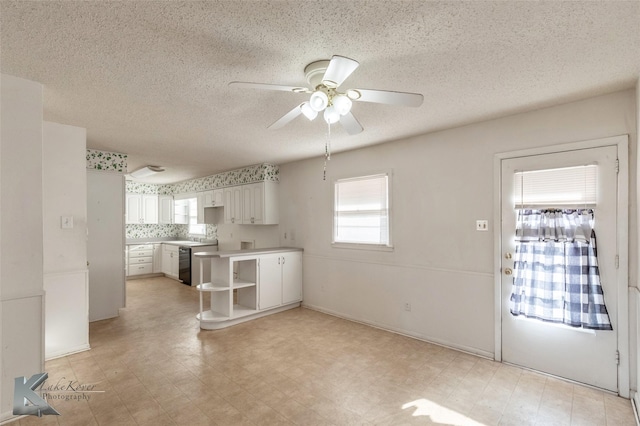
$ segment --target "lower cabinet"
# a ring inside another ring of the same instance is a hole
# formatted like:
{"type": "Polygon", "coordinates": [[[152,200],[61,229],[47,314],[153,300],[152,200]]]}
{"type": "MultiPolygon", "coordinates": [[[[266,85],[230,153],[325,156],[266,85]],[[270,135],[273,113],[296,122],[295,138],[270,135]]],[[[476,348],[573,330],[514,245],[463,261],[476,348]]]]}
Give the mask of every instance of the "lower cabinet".
{"type": "Polygon", "coordinates": [[[162,244],[162,267],[161,272],[170,277],[178,280],[179,270],[179,251],[178,246],[167,244],[162,244]]]}
{"type": "Polygon", "coordinates": [[[211,281],[199,284],[197,288],[200,293],[200,312],[197,317],[202,329],[218,329],[261,316],[298,306],[302,299],[302,252],[297,250],[265,254],[244,253],[237,256],[195,255],[199,262],[211,262],[211,281]],[[209,304],[204,303],[209,299],[209,304]]]}
{"type": "Polygon", "coordinates": [[[140,244],[138,245],[129,245],[127,252],[128,259],[127,264],[127,276],[133,276],[153,273],[153,244],[140,244]]]}
{"type": "Polygon", "coordinates": [[[302,301],[302,290],[301,286],[302,278],[302,254],[299,252],[291,252],[274,255],[265,255],[260,258],[259,263],[259,310],[268,309],[285,304],[302,301]]]}
{"type": "Polygon", "coordinates": [[[164,246],[160,243],[154,243],[153,246],[153,273],[162,273],[162,246],[164,246]]]}

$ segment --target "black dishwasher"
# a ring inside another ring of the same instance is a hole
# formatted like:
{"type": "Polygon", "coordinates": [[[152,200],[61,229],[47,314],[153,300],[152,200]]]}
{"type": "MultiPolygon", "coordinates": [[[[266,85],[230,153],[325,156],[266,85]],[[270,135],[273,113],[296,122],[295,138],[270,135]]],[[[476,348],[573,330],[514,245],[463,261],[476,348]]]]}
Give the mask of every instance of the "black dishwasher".
{"type": "Polygon", "coordinates": [[[183,284],[191,286],[191,247],[185,246],[179,246],[179,279],[183,284]]]}

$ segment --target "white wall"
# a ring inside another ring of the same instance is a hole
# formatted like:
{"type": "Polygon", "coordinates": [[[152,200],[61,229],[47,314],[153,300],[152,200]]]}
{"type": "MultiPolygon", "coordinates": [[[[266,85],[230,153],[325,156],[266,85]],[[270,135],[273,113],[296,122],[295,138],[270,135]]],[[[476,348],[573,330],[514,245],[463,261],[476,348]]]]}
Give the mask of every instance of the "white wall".
{"type": "Polygon", "coordinates": [[[29,377],[42,371],[44,367],[43,294],[42,139],[42,86],[38,83],[2,74],[0,79],[0,301],[1,330],[0,335],[0,421],[11,418],[14,378],[21,376],[29,377]]]}
{"type": "MultiPolygon", "coordinates": [[[[636,159],[636,98],[633,89],[569,104],[539,110],[334,155],[329,163],[327,181],[322,180],[322,158],[280,165],[281,202],[280,207],[280,244],[304,247],[304,304],[321,310],[487,356],[494,355],[494,273],[493,269],[494,153],[626,134],[630,134],[631,158],[636,159]],[[360,175],[385,169],[393,169],[393,252],[380,252],[331,248],[332,204],[332,179],[360,175]],[[490,232],[475,232],[476,219],[490,220],[490,232]],[[411,302],[412,312],[403,311],[404,302],[411,302]]],[[[636,234],[636,163],[630,165],[632,204],[630,232],[636,234]]],[[[631,262],[630,275],[632,282],[636,283],[637,271],[635,262],[631,262]]],[[[630,258],[637,259],[637,240],[630,247],[630,258]]]]}
{"type": "Polygon", "coordinates": [[[89,349],[88,318],[87,254],[87,193],[86,160],[86,129],[44,121],[43,126],[43,243],[44,249],[43,264],[46,313],[45,322],[45,355],[47,359],[89,349]],[[73,228],[63,228],[61,220],[63,216],[73,218],[73,228]]]}

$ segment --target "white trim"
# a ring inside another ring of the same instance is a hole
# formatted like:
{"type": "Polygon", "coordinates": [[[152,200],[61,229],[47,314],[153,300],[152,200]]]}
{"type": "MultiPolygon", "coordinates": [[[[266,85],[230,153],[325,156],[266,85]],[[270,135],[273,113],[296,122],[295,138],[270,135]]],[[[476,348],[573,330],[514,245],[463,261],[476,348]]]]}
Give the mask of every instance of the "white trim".
{"type": "MultiPolygon", "coordinates": [[[[502,203],[501,166],[502,160],[537,155],[558,153],[577,150],[610,146],[617,146],[619,163],[617,209],[618,253],[620,257],[618,273],[618,350],[620,354],[620,364],[618,368],[618,391],[620,396],[629,398],[630,392],[629,311],[628,278],[629,249],[628,241],[628,206],[629,190],[628,186],[629,168],[628,135],[620,135],[611,137],[575,142],[494,154],[494,223],[501,224],[501,209],[502,203]]],[[[501,293],[502,289],[501,262],[502,251],[501,242],[501,226],[494,226],[494,299],[495,361],[502,361],[501,307],[502,299],[501,293]]]]}
{"type": "Polygon", "coordinates": [[[346,320],[376,328],[385,331],[433,344],[488,359],[493,359],[493,353],[476,348],[460,345],[443,340],[423,335],[419,333],[410,333],[405,330],[387,326],[371,321],[365,321],[340,313],[317,306],[308,304],[303,302],[301,307],[316,311],[346,320]]]}

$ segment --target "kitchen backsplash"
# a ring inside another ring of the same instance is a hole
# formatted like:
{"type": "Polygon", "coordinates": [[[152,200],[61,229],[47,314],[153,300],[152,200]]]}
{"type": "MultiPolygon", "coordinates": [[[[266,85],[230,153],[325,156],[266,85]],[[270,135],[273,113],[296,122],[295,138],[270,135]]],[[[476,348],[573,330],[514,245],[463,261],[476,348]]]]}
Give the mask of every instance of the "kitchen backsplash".
{"type": "Polygon", "coordinates": [[[86,157],[87,165],[86,164],[87,169],[91,169],[107,171],[114,171],[122,173],[127,173],[127,154],[115,153],[89,149],[87,149],[86,157]]]}
{"type": "MultiPolygon", "coordinates": [[[[125,238],[128,239],[153,238],[162,238],[171,237],[187,239],[189,238],[188,231],[188,225],[178,224],[127,224],[125,238]]],[[[213,224],[206,224],[206,240],[217,239],[217,226],[213,224]]]]}

